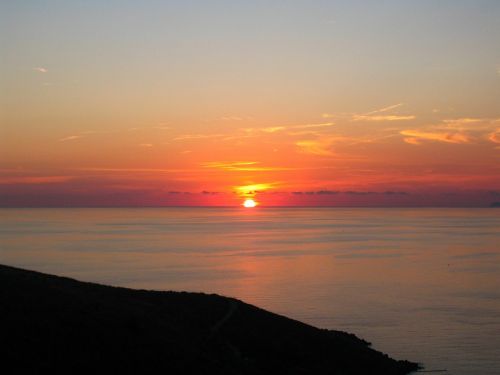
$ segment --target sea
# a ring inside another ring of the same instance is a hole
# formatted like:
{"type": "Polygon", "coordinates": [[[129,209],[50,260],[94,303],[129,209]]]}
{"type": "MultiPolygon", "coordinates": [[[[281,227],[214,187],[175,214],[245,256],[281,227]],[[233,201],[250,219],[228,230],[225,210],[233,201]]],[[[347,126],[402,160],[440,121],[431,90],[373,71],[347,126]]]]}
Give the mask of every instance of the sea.
{"type": "Polygon", "coordinates": [[[238,208],[74,208],[0,209],[0,263],[93,282],[133,288],[214,293],[237,298],[271,311],[323,328],[348,331],[372,343],[373,347],[397,359],[406,359],[421,363],[427,371],[438,371],[451,375],[500,375],[500,209],[426,208],[272,208],[258,207],[252,209],[238,208]]]}

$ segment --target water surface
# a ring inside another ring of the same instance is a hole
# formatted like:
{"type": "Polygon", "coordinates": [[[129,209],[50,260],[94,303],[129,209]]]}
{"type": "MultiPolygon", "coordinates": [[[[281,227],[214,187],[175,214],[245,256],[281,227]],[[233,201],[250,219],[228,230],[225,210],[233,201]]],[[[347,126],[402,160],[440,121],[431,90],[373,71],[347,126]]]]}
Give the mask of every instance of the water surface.
{"type": "Polygon", "coordinates": [[[446,369],[449,375],[499,375],[500,368],[500,211],[492,209],[274,209],[154,208],[124,209],[0,209],[0,263],[102,283],[136,288],[199,291],[237,297],[255,305],[322,327],[350,331],[372,342],[376,348],[396,357],[422,362],[429,370],[446,369]]]}

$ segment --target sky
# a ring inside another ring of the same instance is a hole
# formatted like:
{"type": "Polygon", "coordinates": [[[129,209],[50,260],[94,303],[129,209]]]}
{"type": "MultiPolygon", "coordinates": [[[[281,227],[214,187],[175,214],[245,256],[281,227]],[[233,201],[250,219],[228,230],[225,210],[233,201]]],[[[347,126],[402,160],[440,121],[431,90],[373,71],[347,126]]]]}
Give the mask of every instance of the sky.
{"type": "Polygon", "coordinates": [[[500,2],[496,0],[257,1],[100,1],[0,1],[0,206],[215,206],[238,205],[248,197],[265,206],[487,206],[500,198],[500,2]]]}

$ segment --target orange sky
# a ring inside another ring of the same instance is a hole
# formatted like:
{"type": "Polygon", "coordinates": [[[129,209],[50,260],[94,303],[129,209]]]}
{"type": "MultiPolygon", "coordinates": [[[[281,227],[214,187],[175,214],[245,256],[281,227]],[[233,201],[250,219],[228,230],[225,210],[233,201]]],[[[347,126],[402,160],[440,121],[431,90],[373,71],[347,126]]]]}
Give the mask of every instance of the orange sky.
{"type": "Polygon", "coordinates": [[[392,0],[379,7],[356,2],[341,5],[325,2],[254,3],[223,1],[212,6],[202,5],[115,2],[79,4],[1,4],[1,29],[6,57],[1,63],[0,206],[205,205],[236,205],[252,195],[263,205],[385,205],[457,205],[484,206],[500,199],[500,49],[499,3],[487,1],[402,4],[392,0]]]}

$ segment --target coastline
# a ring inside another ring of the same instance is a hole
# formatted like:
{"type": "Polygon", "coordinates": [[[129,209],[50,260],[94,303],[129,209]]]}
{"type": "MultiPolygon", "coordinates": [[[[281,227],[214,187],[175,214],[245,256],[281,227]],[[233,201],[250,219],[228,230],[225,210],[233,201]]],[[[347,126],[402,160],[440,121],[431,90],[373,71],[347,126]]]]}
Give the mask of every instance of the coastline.
{"type": "Polygon", "coordinates": [[[69,369],[76,372],[101,371],[132,373],[151,373],[163,370],[178,374],[212,372],[222,374],[323,374],[359,374],[374,373],[402,375],[418,369],[418,364],[406,361],[397,361],[371,348],[367,342],[345,332],[321,329],[266,311],[233,298],[198,293],[147,291],[106,286],[0,265],[0,298],[4,302],[0,312],[4,342],[8,343],[9,349],[2,354],[5,365],[14,364],[20,370],[42,371],[47,370],[59,372],[69,369]]]}

